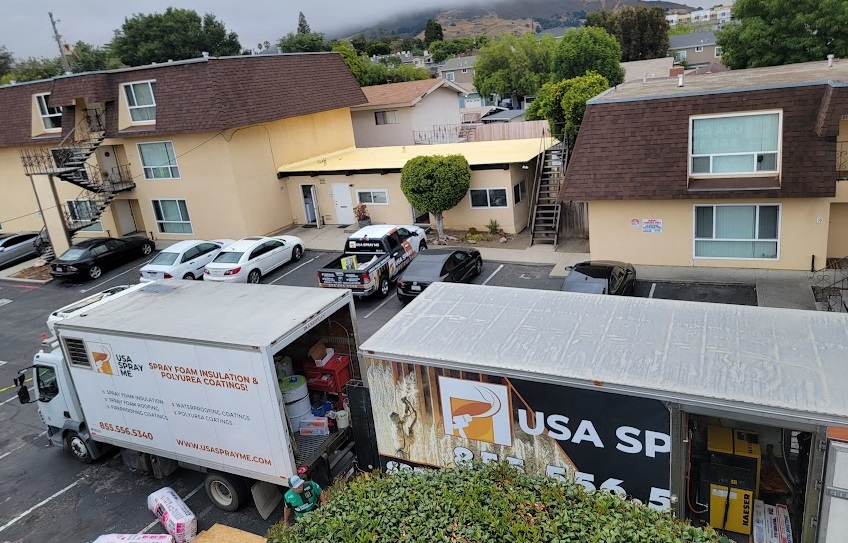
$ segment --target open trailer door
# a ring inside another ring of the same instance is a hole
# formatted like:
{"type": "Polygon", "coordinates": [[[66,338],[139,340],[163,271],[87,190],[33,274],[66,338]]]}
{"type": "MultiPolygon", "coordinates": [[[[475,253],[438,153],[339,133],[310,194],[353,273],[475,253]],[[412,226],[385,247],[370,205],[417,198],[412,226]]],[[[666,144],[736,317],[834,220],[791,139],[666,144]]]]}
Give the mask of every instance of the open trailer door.
{"type": "Polygon", "coordinates": [[[831,440],[828,443],[827,457],[823,483],[822,501],[820,519],[818,543],[844,541],[848,530],[848,443],[831,440]]]}

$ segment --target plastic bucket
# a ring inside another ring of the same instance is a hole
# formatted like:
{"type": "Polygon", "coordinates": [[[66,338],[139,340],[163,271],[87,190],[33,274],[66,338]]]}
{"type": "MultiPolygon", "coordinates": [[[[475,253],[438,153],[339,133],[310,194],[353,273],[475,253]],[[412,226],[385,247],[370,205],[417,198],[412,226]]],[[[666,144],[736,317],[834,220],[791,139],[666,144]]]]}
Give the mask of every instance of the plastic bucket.
{"type": "Polygon", "coordinates": [[[349,426],[349,422],[350,416],[348,411],[344,410],[336,411],[336,420],[339,431],[349,426]]]}
{"type": "Polygon", "coordinates": [[[275,357],[274,361],[277,372],[278,378],[282,384],[286,377],[293,376],[294,372],[293,367],[293,363],[291,357],[285,356],[286,357],[279,358],[275,357]]]}

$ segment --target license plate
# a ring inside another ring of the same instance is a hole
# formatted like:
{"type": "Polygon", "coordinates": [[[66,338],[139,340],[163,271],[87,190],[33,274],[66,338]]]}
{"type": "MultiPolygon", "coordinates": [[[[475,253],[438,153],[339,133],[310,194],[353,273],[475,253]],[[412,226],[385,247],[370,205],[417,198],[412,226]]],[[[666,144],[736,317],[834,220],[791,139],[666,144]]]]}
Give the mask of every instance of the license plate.
{"type": "Polygon", "coordinates": [[[57,271],[61,272],[64,271],[64,267],[62,266],[56,266],[56,271],[57,271]]]}
{"type": "Polygon", "coordinates": [[[217,270],[213,269],[212,271],[212,275],[217,276],[221,276],[222,274],[222,270],[217,270]]]}
{"type": "Polygon", "coordinates": [[[412,291],[421,291],[421,286],[419,285],[412,285],[411,288],[412,291]]]}

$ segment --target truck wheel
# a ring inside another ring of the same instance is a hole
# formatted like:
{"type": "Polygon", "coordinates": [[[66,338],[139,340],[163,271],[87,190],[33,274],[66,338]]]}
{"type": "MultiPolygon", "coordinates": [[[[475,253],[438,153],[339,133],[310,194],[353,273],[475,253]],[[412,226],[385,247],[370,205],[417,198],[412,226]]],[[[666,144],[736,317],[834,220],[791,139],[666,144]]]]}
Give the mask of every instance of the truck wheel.
{"type": "Polygon", "coordinates": [[[216,507],[225,511],[236,511],[247,501],[248,495],[248,488],[243,478],[218,472],[210,472],[205,481],[205,489],[209,498],[216,507]]]}
{"type": "Polygon", "coordinates": [[[71,431],[65,436],[65,443],[76,459],[82,463],[86,464],[90,464],[93,460],[92,456],[88,447],[84,440],[75,432],[71,431]]]}
{"type": "Polygon", "coordinates": [[[379,282],[379,287],[377,293],[376,293],[379,298],[386,298],[390,290],[390,286],[388,278],[384,275],[381,275],[379,282]]]}

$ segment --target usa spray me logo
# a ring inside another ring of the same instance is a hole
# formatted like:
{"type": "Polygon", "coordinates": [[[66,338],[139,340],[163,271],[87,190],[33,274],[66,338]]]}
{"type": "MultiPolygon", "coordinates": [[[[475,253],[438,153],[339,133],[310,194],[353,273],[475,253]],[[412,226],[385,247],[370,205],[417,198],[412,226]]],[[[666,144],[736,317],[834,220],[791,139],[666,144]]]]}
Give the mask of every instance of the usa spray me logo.
{"type": "Polygon", "coordinates": [[[512,420],[509,401],[509,392],[507,386],[457,379],[441,376],[439,380],[441,406],[444,419],[445,434],[505,446],[512,446],[512,420]]]}

